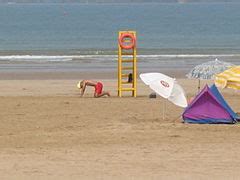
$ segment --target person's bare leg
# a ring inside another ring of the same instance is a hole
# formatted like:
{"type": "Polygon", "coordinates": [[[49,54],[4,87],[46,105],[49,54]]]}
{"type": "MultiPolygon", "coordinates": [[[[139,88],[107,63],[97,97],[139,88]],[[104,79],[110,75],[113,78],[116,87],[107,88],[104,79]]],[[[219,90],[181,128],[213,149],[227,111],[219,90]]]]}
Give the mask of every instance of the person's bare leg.
{"type": "Polygon", "coordinates": [[[106,95],[107,95],[109,98],[110,94],[111,93],[107,92],[104,91],[100,94],[95,93],[94,96],[94,97],[98,98],[103,96],[106,95]]]}

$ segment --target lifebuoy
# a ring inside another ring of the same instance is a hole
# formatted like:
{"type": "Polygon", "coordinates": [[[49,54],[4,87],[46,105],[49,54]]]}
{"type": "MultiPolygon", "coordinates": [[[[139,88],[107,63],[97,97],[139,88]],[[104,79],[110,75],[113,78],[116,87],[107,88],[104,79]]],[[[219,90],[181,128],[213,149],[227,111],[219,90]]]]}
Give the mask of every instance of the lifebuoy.
{"type": "Polygon", "coordinates": [[[130,49],[134,47],[135,47],[136,40],[133,34],[131,33],[123,33],[119,38],[119,45],[124,49],[130,49]],[[125,43],[124,40],[126,38],[130,38],[130,42],[131,41],[128,45],[124,44],[125,43]]]}

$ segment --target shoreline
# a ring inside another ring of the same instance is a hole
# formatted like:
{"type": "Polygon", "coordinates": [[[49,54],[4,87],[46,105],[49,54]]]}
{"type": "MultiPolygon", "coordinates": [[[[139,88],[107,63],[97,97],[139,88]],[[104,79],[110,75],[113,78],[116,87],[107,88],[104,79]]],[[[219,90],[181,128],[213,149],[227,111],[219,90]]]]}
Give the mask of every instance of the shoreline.
{"type": "MultiPolygon", "coordinates": [[[[0,71],[0,80],[68,80],[89,79],[105,79],[103,80],[109,79],[113,79],[117,80],[117,69],[115,70],[112,69],[104,72],[101,72],[98,70],[95,71],[90,69],[89,70],[81,71],[82,70],[76,71],[55,71],[51,72],[49,71],[45,72],[39,71],[17,71],[19,72],[13,71],[5,71],[7,72],[0,71]]],[[[157,71],[146,69],[139,69],[137,79],[139,79],[139,75],[140,73],[151,72],[160,72],[174,78],[185,78],[186,76],[187,71],[185,70],[166,69],[162,69],[159,71],[155,70],[157,71]]]]}

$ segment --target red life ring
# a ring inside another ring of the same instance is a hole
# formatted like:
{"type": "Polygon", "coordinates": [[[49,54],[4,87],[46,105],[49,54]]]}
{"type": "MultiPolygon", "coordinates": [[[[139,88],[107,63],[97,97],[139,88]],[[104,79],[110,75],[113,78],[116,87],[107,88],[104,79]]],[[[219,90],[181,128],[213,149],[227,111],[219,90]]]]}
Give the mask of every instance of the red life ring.
{"type": "Polygon", "coordinates": [[[136,40],[133,34],[131,33],[123,33],[119,38],[119,45],[124,49],[130,49],[134,47],[135,47],[136,40]],[[124,44],[124,39],[126,38],[130,38],[131,40],[130,39],[131,42],[127,45],[124,44]]]}

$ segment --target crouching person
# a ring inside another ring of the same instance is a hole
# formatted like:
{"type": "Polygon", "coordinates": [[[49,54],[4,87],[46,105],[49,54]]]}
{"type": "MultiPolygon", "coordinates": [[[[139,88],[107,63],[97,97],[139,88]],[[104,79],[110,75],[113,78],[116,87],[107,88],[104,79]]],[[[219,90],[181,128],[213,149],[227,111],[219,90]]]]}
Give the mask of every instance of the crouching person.
{"type": "Polygon", "coordinates": [[[87,85],[88,86],[94,87],[95,91],[94,92],[94,97],[96,98],[100,97],[105,96],[105,95],[109,97],[110,95],[110,93],[105,91],[103,91],[103,84],[100,82],[93,81],[89,80],[81,80],[83,81],[79,81],[79,84],[78,82],[77,86],[80,90],[80,94],[81,98],[84,94],[84,93],[87,85]]]}

